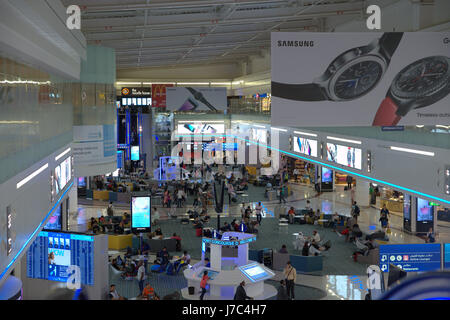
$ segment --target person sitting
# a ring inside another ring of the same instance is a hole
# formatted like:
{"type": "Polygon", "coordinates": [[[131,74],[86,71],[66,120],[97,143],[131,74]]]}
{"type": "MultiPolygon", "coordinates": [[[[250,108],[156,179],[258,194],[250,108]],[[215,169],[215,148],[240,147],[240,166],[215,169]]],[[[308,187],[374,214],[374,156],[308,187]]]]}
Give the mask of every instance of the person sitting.
{"type": "Polygon", "coordinates": [[[224,232],[230,231],[232,230],[230,225],[226,222],[224,222],[224,225],[220,230],[224,232]]]}
{"type": "Polygon", "coordinates": [[[362,231],[360,229],[358,224],[354,224],[352,230],[349,234],[346,235],[346,240],[352,242],[353,242],[358,238],[362,237],[363,235],[362,231]]]}
{"type": "Polygon", "coordinates": [[[231,225],[234,230],[235,231],[239,231],[239,225],[236,221],[236,219],[232,219],[234,220],[231,222],[231,225]]]}
{"type": "Polygon", "coordinates": [[[181,258],[174,262],[174,267],[177,274],[181,269],[183,267],[189,265],[191,258],[187,251],[184,251],[183,255],[181,258]]]}
{"type": "Polygon", "coordinates": [[[198,217],[196,217],[193,222],[193,225],[195,229],[198,229],[203,227],[203,225],[201,221],[200,221],[198,217]]]}
{"type": "Polygon", "coordinates": [[[123,266],[120,266],[117,261],[117,258],[116,258],[112,260],[111,265],[113,268],[119,271],[123,271],[124,270],[123,266]]]}
{"type": "Polygon", "coordinates": [[[148,255],[150,252],[150,248],[149,244],[145,241],[142,242],[141,254],[144,255],[148,255]]]}
{"type": "Polygon", "coordinates": [[[91,229],[94,234],[98,233],[100,231],[100,227],[97,221],[93,216],[91,219],[91,229]]]}
{"type": "Polygon", "coordinates": [[[142,292],[142,299],[145,300],[153,300],[154,298],[155,292],[153,287],[151,287],[150,283],[147,283],[142,292]]]}
{"type": "Polygon", "coordinates": [[[207,210],[206,209],[202,209],[201,214],[200,212],[200,217],[204,218],[202,219],[200,220],[205,223],[209,222],[210,218],[211,217],[207,214],[207,210]]]}
{"type": "Polygon", "coordinates": [[[358,250],[353,253],[353,258],[356,263],[357,261],[357,259],[358,255],[362,255],[367,256],[370,252],[370,250],[373,250],[378,247],[378,245],[372,238],[364,243],[366,246],[365,248],[358,250]]]}
{"type": "Polygon", "coordinates": [[[287,248],[285,244],[284,243],[279,251],[278,251],[279,253],[288,254],[288,252],[287,248]]]}
{"type": "Polygon", "coordinates": [[[288,215],[289,223],[292,224],[294,223],[295,210],[294,207],[291,207],[289,211],[288,210],[288,215]]]}
{"type": "Polygon", "coordinates": [[[162,231],[160,227],[158,227],[155,231],[155,236],[156,238],[163,239],[163,235],[162,231]]]}
{"type": "Polygon", "coordinates": [[[428,233],[427,231],[426,237],[425,239],[426,243],[434,243],[436,241],[436,237],[432,227],[430,227],[428,233]]]}
{"type": "Polygon", "coordinates": [[[309,256],[309,253],[310,243],[307,241],[306,240],[302,249],[302,256],[309,256]]]}
{"type": "Polygon", "coordinates": [[[110,289],[108,294],[108,298],[111,300],[126,300],[126,299],[118,294],[116,288],[115,284],[111,284],[110,289]]]}
{"type": "Polygon", "coordinates": [[[166,247],[164,247],[157,255],[156,265],[157,264],[158,264],[162,266],[166,266],[169,262],[170,257],[166,247]]]}

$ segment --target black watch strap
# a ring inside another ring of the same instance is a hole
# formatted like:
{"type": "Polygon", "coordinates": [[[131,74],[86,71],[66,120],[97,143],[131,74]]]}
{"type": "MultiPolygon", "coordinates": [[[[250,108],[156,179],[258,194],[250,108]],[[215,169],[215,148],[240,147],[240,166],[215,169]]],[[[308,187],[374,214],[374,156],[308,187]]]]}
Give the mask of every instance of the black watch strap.
{"type": "Polygon", "coordinates": [[[381,48],[386,57],[390,60],[392,56],[396,50],[403,36],[403,32],[386,32],[388,33],[384,33],[379,42],[381,48]]]}
{"type": "Polygon", "coordinates": [[[287,84],[276,82],[272,82],[271,87],[271,95],[277,97],[291,100],[304,101],[321,101],[328,100],[328,98],[319,85],[313,83],[309,84],[287,84]]]}

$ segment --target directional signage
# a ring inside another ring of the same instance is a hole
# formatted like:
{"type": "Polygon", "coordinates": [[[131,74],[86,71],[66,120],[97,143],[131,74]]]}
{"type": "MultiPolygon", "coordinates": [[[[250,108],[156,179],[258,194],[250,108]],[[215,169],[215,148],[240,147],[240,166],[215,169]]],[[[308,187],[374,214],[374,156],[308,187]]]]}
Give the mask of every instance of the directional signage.
{"type": "Polygon", "coordinates": [[[379,263],[381,271],[385,272],[389,272],[389,264],[393,264],[407,272],[420,272],[438,270],[441,268],[441,248],[440,244],[402,244],[400,245],[380,245],[380,255],[379,253],[380,261],[379,263]]]}

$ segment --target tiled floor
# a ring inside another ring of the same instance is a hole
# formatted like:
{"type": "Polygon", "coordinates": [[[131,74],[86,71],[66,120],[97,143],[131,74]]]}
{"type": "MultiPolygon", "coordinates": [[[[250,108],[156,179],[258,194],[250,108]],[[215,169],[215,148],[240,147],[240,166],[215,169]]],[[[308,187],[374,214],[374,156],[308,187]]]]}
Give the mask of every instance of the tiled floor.
{"type": "MultiPolygon", "coordinates": [[[[310,199],[312,208],[315,209],[323,206],[327,206],[331,212],[346,213],[350,213],[350,191],[344,191],[343,187],[338,186],[335,192],[324,193],[319,197],[315,197],[315,192],[312,187],[302,185],[292,184],[293,195],[287,197],[288,203],[280,207],[278,200],[272,201],[267,201],[261,198],[264,209],[265,218],[273,218],[281,210],[286,210],[291,206],[298,208],[304,207],[306,203],[306,199],[310,199]]],[[[334,275],[318,276],[299,275],[297,279],[297,283],[325,291],[328,295],[323,299],[362,300],[366,293],[366,281],[367,277],[363,276],[334,275]]],[[[70,229],[76,231],[86,231],[86,222],[92,217],[98,217],[106,213],[104,209],[108,203],[96,202],[91,206],[80,205],[77,215],[73,214],[69,218],[70,229]]],[[[391,214],[390,222],[392,233],[389,235],[390,243],[425,243],[422,239],[402,231],[402,217],[391,214]]],[[[362,229],[367,229],[371,225],[375,225],[379,228],[379,210],[371,207],[361,207],[361,212],[358,222],[362,229]]],[[[231,206],[225,205],[223,216],[240,216],[240,205],[231,206]]],[[[439,240],[450,242],[450,235],[444,226],[442,229],[439,240]]],[[[116,214],[120,214],[129,210],[129,206],[124,206],[116,205],[116,214]]],[[[166,216],[169,209],[163,208],[158,208],[163,219],[166,216]]],[[[186,208],[172,209],[182,213],[186,212],[186,208]]],[[[277,271],[277,277],[273,280],[280,280],[283,276],[277,271]]],[[[214,212],[210,214],[214,217],[214,212]]],[[[254,207],[256,203],[251,204],[254,207]]]]}

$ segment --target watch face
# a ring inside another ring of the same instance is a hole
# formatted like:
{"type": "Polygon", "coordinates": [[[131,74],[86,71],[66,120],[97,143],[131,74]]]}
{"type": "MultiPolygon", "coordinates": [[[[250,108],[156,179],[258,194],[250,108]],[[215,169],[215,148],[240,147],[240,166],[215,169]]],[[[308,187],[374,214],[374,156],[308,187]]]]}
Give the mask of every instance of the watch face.
{"type": "Polygon", "coordinates": [[[348,67],[339,75],[334,84],[334,93],[337,98],[345,100],[358,98],[371,90],[379,81],[383,73],[383,68],[379,62],[372,60],[367,60],[365,61],[361,61],[348,67]]]}
{"type": "Polygon", "coordinates": [[[419,60],[407,66],[398,74],[394,80],[392,87],[393,94],[399,97],[410,98],[417,98],[426,96],[435,93],[448,85],[450,78],[448,60],[446,57],[438,56],[434,56],[419,60]]]}

